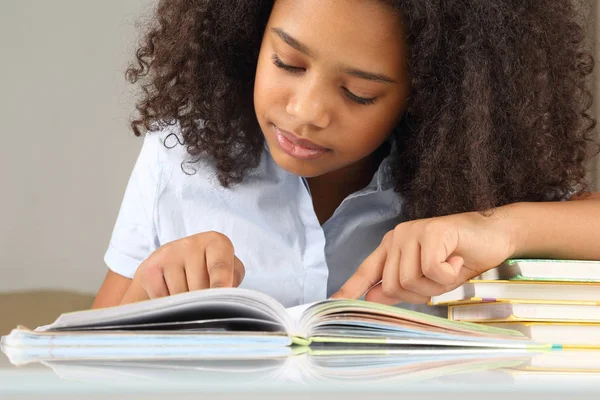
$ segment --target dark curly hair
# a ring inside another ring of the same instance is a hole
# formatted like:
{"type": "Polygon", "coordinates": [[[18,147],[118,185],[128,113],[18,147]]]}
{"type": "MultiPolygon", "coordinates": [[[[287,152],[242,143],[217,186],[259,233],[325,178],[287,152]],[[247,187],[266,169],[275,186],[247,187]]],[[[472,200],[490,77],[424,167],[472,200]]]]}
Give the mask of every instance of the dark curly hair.
{"type": "MultiPolygon", "coordinates": [[[[523,201],[548,201],[562,199],[575,188],[586,190],[586,163],[595,152],[594,119],[588,114],[593,98],[587,84],[594,65],[593,57],[585,47],[585,32],[580,13],[572,0],[382,0],[399,9],[408,31],[412,88],[407,111],[395,132],[399,153],[394,170],[397,191],[404,200],[403,218],[414,219],[471,211],[488,211],[506,204],[523,201]]],[[[153,19],[136,54],[137,61],[127,69],[127,77],[132,84],[142,79],[143,98],[137,106],[140,116],[131,123],[137,136],[167,125],[178,124],[192,162],[207,156],[214,161],[221,184],[225,186],[241,182],[248,171],[258,165],[264,142],[254,111],[253,100],[254,74],[263,33],[273,5],[273,0],[160,0],[153,19]]]]}

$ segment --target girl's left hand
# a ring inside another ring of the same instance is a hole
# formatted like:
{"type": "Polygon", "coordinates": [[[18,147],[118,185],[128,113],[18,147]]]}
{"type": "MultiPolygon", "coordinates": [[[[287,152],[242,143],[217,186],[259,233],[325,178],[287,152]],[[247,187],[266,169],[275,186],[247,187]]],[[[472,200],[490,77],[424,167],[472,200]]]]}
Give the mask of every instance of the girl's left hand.
{"type": "Polygon", "coordinates": [[[454,289],[466,281],[500,264],[513,256],[515,249],[514,240],[510,231],[510,224],[498,215],[484,216],[479,213],[473,212],[402,223],[385,235],[380,245],[359,267],[353,275],[332,298],[358,298],[368,291],[365,300],[392,305],[400,302],[419,303],[427,303],[431,296],[439,295],[454,289]]]}

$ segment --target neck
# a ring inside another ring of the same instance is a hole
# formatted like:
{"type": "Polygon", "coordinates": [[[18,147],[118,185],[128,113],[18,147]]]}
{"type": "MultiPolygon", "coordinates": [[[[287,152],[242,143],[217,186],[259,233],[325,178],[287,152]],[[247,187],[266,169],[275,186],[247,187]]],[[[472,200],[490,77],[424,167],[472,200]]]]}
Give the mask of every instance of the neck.
{"type": "Polygon", "coordinates": [[[355,163],[335,171],[316,177],[306,179],[310,189],[313,201],[313,206],[321,225],[328,219],[347,196],[367,186],[371,180],[383,158],[384,157],[376,152],[365,158],[355,163]]]}
{"type": "Polygon", "coordinates": [[[347,192],[346,196],[365,187],[371,180],[381,161],[372,155],[363,160],[329,173],[319,176],[307,179],[312,193],[312,187],[325,187],[329,192],[338,193],[347,192]]]}

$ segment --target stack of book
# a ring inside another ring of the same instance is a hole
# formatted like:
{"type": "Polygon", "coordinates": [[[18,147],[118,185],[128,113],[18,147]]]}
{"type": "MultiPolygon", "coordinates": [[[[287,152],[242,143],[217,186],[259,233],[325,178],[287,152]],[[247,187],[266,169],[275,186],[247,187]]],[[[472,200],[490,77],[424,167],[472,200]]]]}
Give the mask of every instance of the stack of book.
{"type": "Polygon", "coordinates": [[[448,305],[448,318],[453,321],[472,322],[520,331],[537,342],[549,343],[558,348],[600,348],[600,261],[517,259],[507,261],[492,271],[496,279],[477,279],[469,281],[453,291],[432,298],[431,305],[448,305]]]}

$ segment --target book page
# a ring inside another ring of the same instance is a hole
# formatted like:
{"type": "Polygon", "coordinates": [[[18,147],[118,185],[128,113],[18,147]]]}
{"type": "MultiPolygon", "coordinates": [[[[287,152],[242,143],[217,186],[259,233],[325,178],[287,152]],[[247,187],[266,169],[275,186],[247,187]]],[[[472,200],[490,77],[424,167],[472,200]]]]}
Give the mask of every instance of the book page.
{"type": "Polygon", "coordinates": [[[42,333],[14,330],[7,336],[3,337],[0,349],[14,366],[49,360],[177,360],[207,359],[214,360],[231,359],[236,360],[252,358],[273,358],[284,357],[292,354],[291,340],[288,336],[264,333],[246,334],[223,333],[219,334],[192,334],[184,332],[172,332],[167,335],[156,333],[133,334],[120,332],[98,333],[62,332],[56,333],[46,332],[42,333]]]}
{"type": "MultiPolygon", "coordinates": [[[[301,321],[310,343],[318,343],[379,344],[417,346],[429,345],[436,346],[481,347],[496,348],[525,348],[538,346],[524,335],[513,330],[496,329],[478,324],[451,321],[447,319],[400,308],[374,303],[352,300],[321,301],[305,310],[301,321]]],[[[545,343],[539,346],[545,347],[545,343]]]]}
{"type": "Polygon", "coordinates": [[[286,333],[291,324],[283,306],[273,299],[264,294],[250,290],[237,288],[223,288],[196,291],[109,308],[74,312],[61,315],[54,323],[37,328],[36,332],[64,330],[99,329],[126,327],[131,330],[133,325],[155,324],[170,325],[168,329],[177,329],[180,322],[181,328],[193,321],[198,327],[205,321],[211,321],[211,327],[216,328],[215,321],[222,320],[230,325],[234,321],[242,322],[246,328],[253,319],[257,321],[259,330],[270,324],[278,324],[279,330],[286,333]]]}
{"type": "Polygon", "coordinates": [[[292,321],[294,321],[294,325],[289,332],[291,336],[306,337],[306,330],[300,325],[300,321],[302,318],[306,310],[310,308],[320,302],[314,302],[291,307],[286,309],[287,313],[292,321]]]}

